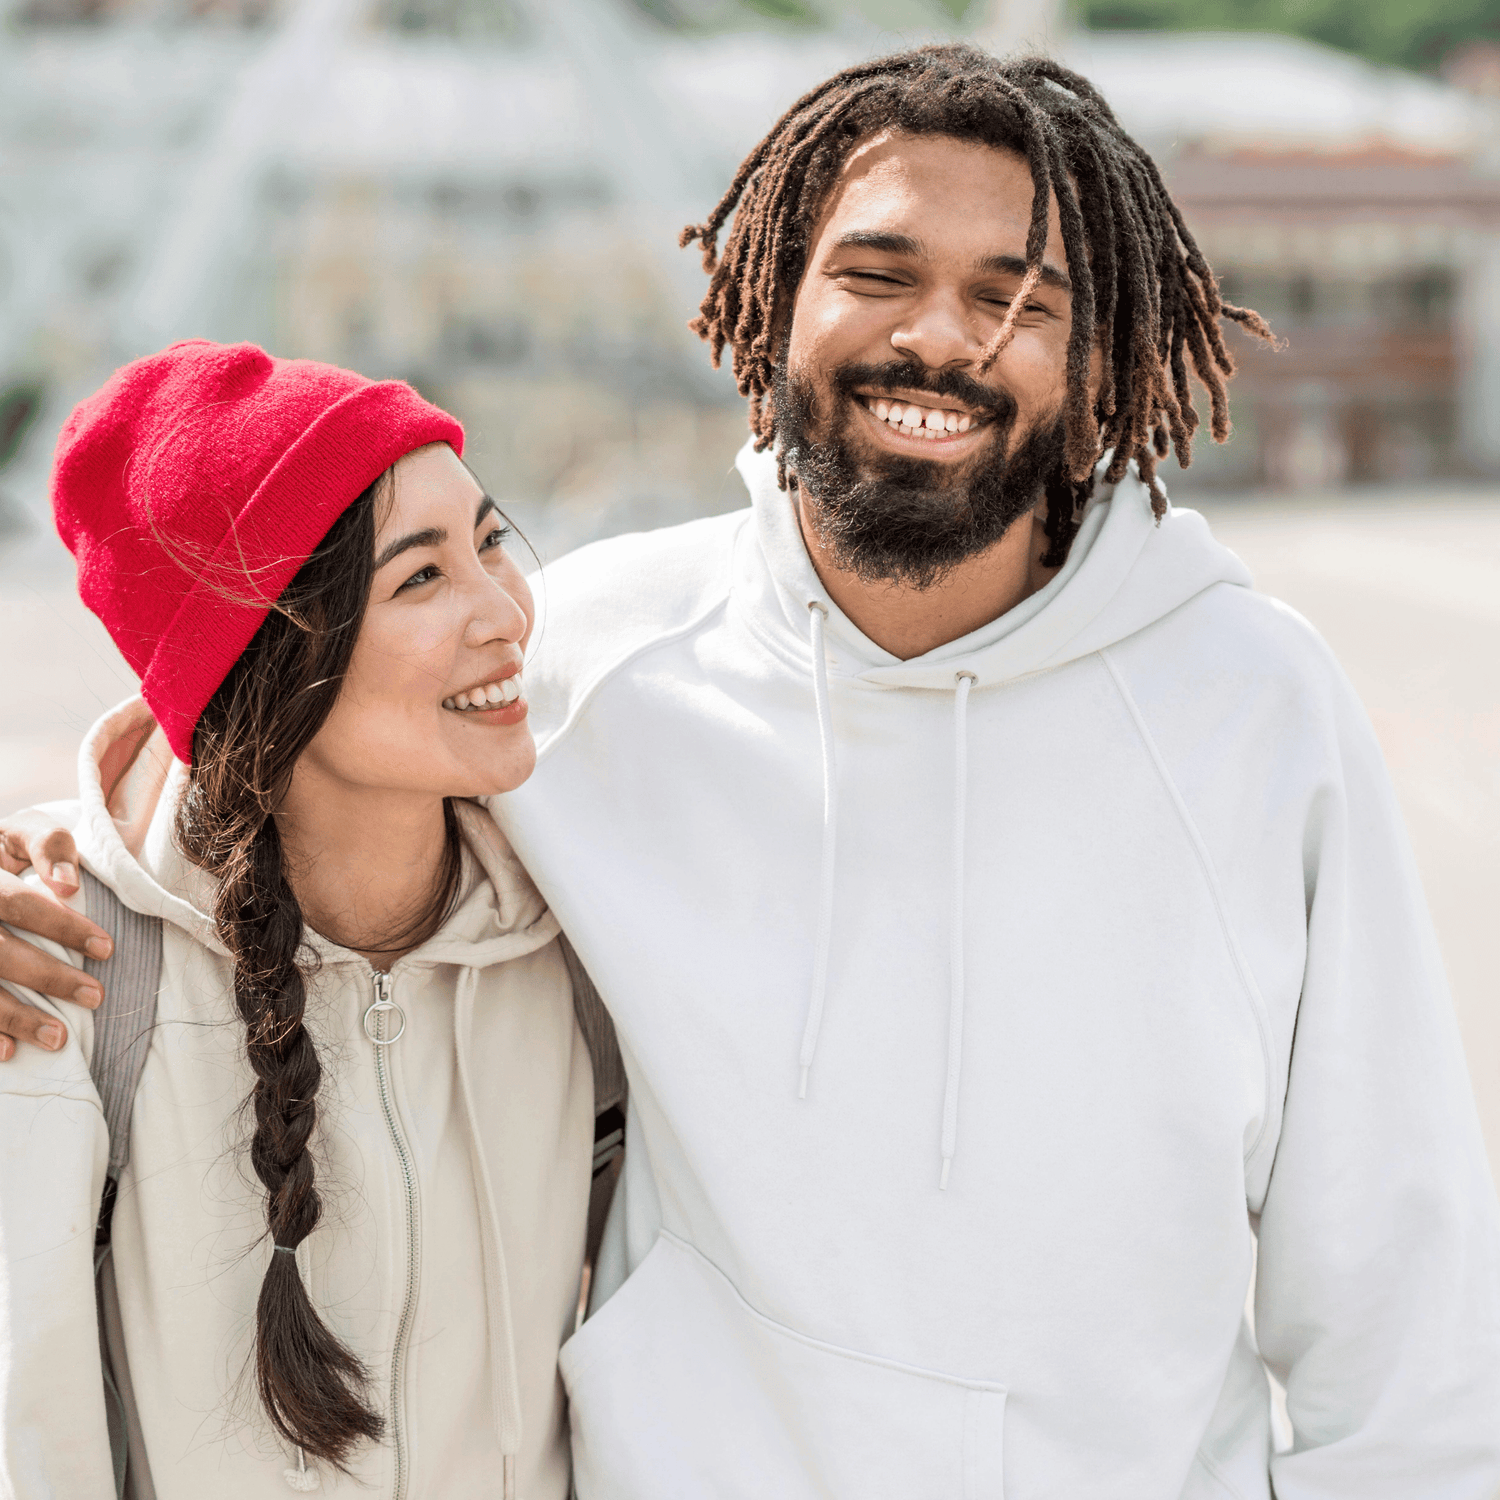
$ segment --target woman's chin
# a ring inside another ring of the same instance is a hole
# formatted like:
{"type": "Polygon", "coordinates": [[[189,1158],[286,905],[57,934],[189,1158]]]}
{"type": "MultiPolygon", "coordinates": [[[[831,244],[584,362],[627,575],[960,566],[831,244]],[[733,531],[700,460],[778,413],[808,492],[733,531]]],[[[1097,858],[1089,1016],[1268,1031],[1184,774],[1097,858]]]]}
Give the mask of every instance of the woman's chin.
{"type": "Polygon", "coordinates": [[[482,764],[469,763],[470,770],[461,778],[462,784],[449,791],[447,795],[478,799],[514,791],[529,778],[536,765],[536,748],[529,731],[524,734],[524,744],[513,743],[507,746],[503,755],[490,757],[482,764]]]}

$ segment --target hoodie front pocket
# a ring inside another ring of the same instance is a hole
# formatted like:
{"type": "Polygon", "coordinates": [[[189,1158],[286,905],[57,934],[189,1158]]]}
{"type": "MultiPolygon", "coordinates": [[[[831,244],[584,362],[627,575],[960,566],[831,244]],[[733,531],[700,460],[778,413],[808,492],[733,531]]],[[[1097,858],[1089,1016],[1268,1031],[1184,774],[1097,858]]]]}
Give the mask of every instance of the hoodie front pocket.
{"type": "Polygon", "coordinates": [[[927,1371],[820,1342],[776,1323],[752,1309],[718,1270],[684,1242],[665,1232],[625,1285],[561,1350],[560,1367],[571,1401],[576,1480],[582,1500],[767,1500],[1003,1500],[1003,1387],[927,1371]]]}

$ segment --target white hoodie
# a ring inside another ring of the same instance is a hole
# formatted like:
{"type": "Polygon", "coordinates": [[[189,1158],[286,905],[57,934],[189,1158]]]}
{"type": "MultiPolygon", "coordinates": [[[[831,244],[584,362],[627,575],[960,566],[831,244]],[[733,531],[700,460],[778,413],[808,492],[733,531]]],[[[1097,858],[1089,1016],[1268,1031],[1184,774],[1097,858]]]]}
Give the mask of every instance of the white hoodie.
{"type": "MultiPolygon", "coordinates": [[[[556,1374],[557,1348],[575,1320],[590,1171],[593,1079],[552,917],[484,812],[459,804],[468,858],[460,903],[435,937],[391,968],[391,996],[406,1018],[399,1041],[377,1050],[362,1026],[375,982],[365,959],[313,937],[322,970],[309,985],[307,1018],[324,1068],[314,1149],[323,1220],[296,1256],[316,1307],[366,1364],[388,1439],[357,1449],[351,1478],[320,1464],[321,1494],[440,1500],[564,1500],[569,1482],[564,1398],[556,1374]]],[[[240,1107],[253,1084],[232,1003],[231,964],[209,920],[213,882],[175,850],[169,827],[184,768],[143,756],[107,807],[99,775],[150,719],[136,699],[99,723],[81,753],[82,811],[76,835],[85,864],[135,910],[163,918],[163,969],[156,1029],[135,1102],[130,1156],[112,1221],[112,1255],[126,1365],[157,1500],[246,1500],[289,1492],[282,1474],[297,1463],[260,1412],[250,1360],[256,1301],[268,1256],[263,1192],[245,1160],[250,1128],[240,1107]]],[[[24,1045],[0,1073],[0,1495],[21,1500],[100,1500],[115,1493],[101,1384],[92,1241],[109,1143],[87,1064],[94,1032],[91,1012],[26,994],[66,1019],[70,1041],[57,1055],[24,1045]]]]}
{"type": "Polygon", "coordinates": [[[547,573],[547,626],[527,683],[542,753],[534,779],[494,807],[614,1012],[630,1076],[629,1152],[599,1285],[615,1293],[563,1349],[580,1500],[1173,1500],[1460,1500],[1492,1500],[1500,1483],[1500,1241],[1495,1204],[1435,942],[1377,745],[1349,683],[1306,622],[1263,596],[1195,512],[1173,510],[1158,528],[1135,479],[1091,505],[1067,566],[1039,593],[971,635],[904,663],[865,639],[823,592],[769,458],[743,454],[751,511],[587,547],[547,573]],[[1264,1361],[1286,1384],[1296,1446],[1273,1457],[1264,1361]],[[1243,1316],[1257,1237],[1254,1337],[1243,1316]]]}

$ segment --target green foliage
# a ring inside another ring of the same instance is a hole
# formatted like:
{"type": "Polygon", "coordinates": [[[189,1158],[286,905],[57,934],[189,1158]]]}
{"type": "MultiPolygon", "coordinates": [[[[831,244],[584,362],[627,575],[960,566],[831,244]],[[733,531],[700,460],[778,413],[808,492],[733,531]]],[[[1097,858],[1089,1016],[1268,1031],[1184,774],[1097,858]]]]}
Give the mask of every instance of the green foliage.
{"type": "Polygon", "coordinates": [[[1454,49],[1477,38],[1500,42],[1500,0],[1075,0],[1077,18],[1093,29],[1236,30],[1288,32],[1360,54],[1378,63],[1431,71],[1454,49]]]}
{"type": "Polygon", "coordinates": [[[815,8],[798,0],[741,0],[746,8],[769,19],[804,24],[814,23],[822,19],[815,8]]]}
{"type": "MultiPolygon", "coordinates": [[[[631,0],[637,10],[660,25],[679,32],[703,34],[743,28],[746,24],[799,27],[834,25],[847,16],[860,17],[881,29],[897,32],[930,29],[951,30],[973,20],[982,9],[982,0],[631,0]]],[[[405,4],[433,3],[437,0],[400,0],[405,4]]]]}

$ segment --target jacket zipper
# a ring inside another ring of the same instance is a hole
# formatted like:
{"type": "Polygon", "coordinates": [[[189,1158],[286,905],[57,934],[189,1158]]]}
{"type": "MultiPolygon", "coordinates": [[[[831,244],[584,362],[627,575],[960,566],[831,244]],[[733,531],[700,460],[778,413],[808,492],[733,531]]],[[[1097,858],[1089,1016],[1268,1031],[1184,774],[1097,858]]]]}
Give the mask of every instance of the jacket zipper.
{"type": "Polygon", "coordinates": [[[419,1280],[419,1205],[415,1166],[395,1108],[387,1050],[404,1032],[407,1018],[391,997],[390,973],[373,973],[374,1001],[364,1015],[364,1029],[374,1045],[377,1083],[382,1110],[403,1178],[407,1256],[406,1284],[392,1355],[391,1370],[390,1421],[395,1460],[394,1500],[404,1500],[408,1483],[408,1463],[404,1433],[404,1372],[407,1342],[411,1331],[419,1280]],[[388,1036],[388,1026],[394,1022],[397,1028],[388,1036]]]}

